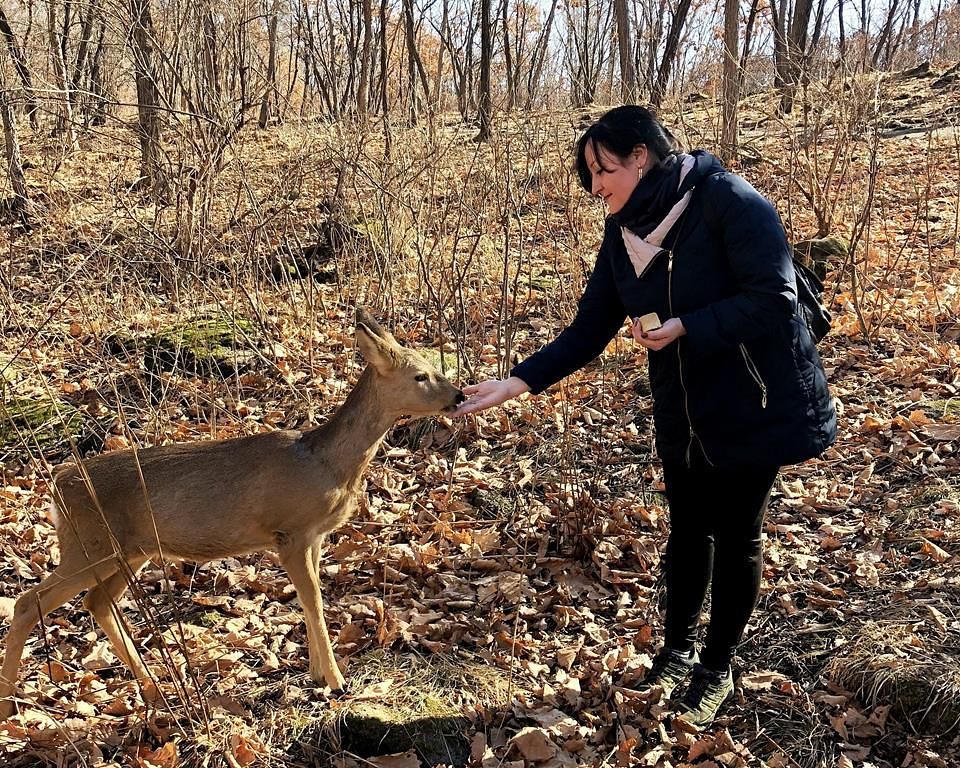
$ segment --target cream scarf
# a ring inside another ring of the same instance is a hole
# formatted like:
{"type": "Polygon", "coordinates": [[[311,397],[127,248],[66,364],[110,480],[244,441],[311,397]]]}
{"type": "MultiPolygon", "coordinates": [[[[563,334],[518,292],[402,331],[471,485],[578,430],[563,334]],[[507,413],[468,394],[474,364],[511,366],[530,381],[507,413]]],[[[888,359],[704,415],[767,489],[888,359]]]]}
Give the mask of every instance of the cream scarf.
{"type": "MultiPolygon", "coordinates": [[[[664,250],[660,247],[667,234],[687,208],[693,192],[694,188],[690,188],[671,209],[659,225],[643,239],[627,227],[621,227],[622,234],[627,253],[638,277],[642,277],[652,262],[664,250]]],[[[695,166],[695,157],[688,155],[683,155],[678,186],[681,185],[686,175],[695,166]]]]}

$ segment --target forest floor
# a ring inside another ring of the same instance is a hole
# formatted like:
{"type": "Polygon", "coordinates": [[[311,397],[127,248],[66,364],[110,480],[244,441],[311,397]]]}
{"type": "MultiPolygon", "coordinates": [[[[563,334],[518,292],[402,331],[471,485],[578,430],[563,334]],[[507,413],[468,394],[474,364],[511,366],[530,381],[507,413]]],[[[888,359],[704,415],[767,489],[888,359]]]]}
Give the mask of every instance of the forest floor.
{"type": "MultiPolygon", "coordinates": [[[[630,691],[658,648],[661,632],[659,565],[669,526],[652,438],[645,360],[624,334],[597,361],[555,389],[467,419],[405,422],[392,429],[370,468],[360,514],[330,538],[322,570],[327,616],[352,694],[331,698],[308,681],[301,610],[276,557],[269,553],[205,564],[151,565],[121,607],[165,693],[165,704],[148,708],[78,600],[50,614],[34,634],[21,671],[19,713],[0,726],[0,762],[6,766],[376,765],[573,766],[960,766],[960,524],[960,191],[960,79],[942,69],[874,84],[823,83],[812,97],[820,107],[777,118],[769,93],[744,100],[742,173],[774,201],[795,241],[825,229],[855,239],[854,265],[831,262],[826,284],[836,323],[819,348],[841,413],[839,441],[820,459],[784,469],[770,502],[761,600],[735,662],[737,693],[713,728],[700,733],[676,727],[666,706],[630,691]],[[397,716],[389,741],[357,736],[370,707],[397,716]],[[437,723],[454,737],[424,747],[423,730],[437,723]]],[[[443,123],[428,142],[421,129],[395,130],[396,175],[375,177],[382,141],[356,144],[327,126],[304,124],[242,131],[230,161],[212,184],[203,251],[185,253],[169,233],[193,227],[182,184],[163,210],[128,185],[137,170],[128,128],[104,129],[52,162],[49,137],[24,138],[29,181],[43,212],[43,223],[29,231],[9,225],[0,278],[3,299],[0,524],[0,634],[17,596],[57,563],[56,537],[44,511],[51,466],[72,454],[306,426],[330,415],[361,371],[353,342],[353,307],[362,301],[409,346],[434,349],[457,380],[492,377],[551,338],[569,316],[599,239],[602,213],[572,186],[568,152],[583,115],[547,115],[525,122],[498,148],[477,147],[469,129],[443,123]],[[216,367],[183,352],[179,324],[199,316],[227,323],[226,349],[216,367]],[[341,188],[351,226],[333,227],[333,189],[346,157],[359,168],[341,188]],[[503,187],[493,172],[502,167],[515,183],[503,187]]],[[[666,116],[689,146],[714,146],[720,117],[714,104],[693,102],[666,116]]]]}

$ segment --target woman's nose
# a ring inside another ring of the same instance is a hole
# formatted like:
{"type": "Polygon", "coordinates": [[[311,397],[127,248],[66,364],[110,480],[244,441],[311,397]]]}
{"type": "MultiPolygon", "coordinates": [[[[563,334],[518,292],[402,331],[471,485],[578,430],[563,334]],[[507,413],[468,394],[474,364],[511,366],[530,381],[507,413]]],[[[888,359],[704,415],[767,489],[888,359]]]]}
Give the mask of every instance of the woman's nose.
{"type": "Polygon", "coordinates": [[[600,192],[602,188],[602,184],[599,177],[593,177],[591,187],[591,191],[594,196],[599,196],[600,192]]]}

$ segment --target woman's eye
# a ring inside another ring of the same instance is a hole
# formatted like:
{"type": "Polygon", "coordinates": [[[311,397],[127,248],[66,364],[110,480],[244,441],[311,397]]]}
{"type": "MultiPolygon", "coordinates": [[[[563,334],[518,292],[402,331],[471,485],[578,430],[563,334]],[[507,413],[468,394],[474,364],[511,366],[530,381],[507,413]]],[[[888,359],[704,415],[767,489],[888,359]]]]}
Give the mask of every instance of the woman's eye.
{"type": "Polygon", "coordinates": [[[429,376],[426,374],[421,373],[415,376],[415,380],[418,382],[424,382],[428,380],[429,376]]]}

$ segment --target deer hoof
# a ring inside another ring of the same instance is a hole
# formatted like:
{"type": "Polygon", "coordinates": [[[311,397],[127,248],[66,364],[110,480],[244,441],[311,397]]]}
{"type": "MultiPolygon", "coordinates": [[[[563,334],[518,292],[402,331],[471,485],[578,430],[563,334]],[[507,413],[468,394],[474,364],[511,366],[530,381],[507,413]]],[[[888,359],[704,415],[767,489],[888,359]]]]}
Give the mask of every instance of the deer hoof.
{"type": "Polygon", "coordinates": [[[15,702],[11,699],[5,699],[0,702],[0,722],[8,719],[15,713],[16,709],[15,702]]]}

